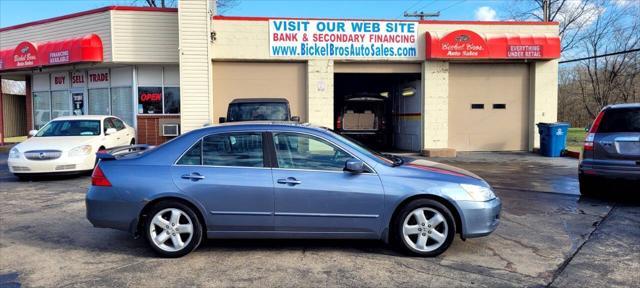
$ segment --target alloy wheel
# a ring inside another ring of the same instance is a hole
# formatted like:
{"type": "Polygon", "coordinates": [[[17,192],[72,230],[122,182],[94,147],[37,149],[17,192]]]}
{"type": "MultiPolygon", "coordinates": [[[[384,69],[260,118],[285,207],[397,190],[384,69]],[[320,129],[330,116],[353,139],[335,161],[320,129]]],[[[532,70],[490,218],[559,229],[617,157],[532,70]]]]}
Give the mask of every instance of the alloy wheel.
{"type": "Polygon", "coordinates": [[[160,211],[154,215],[149,226],[150,237],[154,245],[164,251],[171,252],[180,251],[189,244],[192,240],[194,232],[194,226],[191,218],[182,210],[175,208],[168,208],[160,211]]]}
{"type": "Polygon", "coordinates": [[[432,208],[426,207],[421,207],[414,210],[406,216],[403,222],[402,233],[405,243],[412,249],[418,252],[430,252],[436,250],[444,244],[447,238],[449,228],[444,216],[438,211],[432,208]]]}

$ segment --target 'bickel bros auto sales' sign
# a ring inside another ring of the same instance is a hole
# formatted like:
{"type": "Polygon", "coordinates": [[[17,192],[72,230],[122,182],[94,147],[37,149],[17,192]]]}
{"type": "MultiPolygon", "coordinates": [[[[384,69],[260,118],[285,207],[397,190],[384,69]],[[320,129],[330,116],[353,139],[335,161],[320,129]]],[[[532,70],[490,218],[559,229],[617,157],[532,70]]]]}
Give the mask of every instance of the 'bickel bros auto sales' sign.
{"type": "Polygon", "coordinates": [[[417,48],[418,34],[418,22],[380,21],[321,20],[304,20],[270,19],[269,24],[270,48],[270,55],[276,57],[317,57],[354,58],[418,58],[417,48]]]}

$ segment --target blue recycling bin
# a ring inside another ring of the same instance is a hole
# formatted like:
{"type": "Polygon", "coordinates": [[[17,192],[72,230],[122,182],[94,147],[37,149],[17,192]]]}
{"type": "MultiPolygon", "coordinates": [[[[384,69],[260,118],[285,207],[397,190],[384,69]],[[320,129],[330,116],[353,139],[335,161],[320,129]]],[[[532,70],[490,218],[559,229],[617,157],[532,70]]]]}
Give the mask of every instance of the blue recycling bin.
{"type": "Polygon", "coordinates": [[[569,124],[567,123],[557,122],[555,123],[538,123],[537,126],[539,131],[540,137],[540,154],[544,156],[551,157],[557,157],[561,156],[562,151],[566,148],[566,141],[569,124]]]}

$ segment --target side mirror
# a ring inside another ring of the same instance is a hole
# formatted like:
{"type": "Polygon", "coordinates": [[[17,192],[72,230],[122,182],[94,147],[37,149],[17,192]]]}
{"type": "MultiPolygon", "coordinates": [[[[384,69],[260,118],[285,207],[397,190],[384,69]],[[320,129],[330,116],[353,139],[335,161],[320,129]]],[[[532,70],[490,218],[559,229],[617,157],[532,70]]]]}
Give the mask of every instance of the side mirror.
{"type": "Polygon", "coordinates": [[[219,123],[225,123],[226,122],[226,118],[224,117],[219,117],[219,123]]]}
{"type": "Polygon", "coordinates": [[[289,119],[291,120],[289,121],[300,122],[300,117],[298,116],[293,116],[289,119]]]}
{"type": "Polygon", "coordinates": [[[115,133],[118,131],[114,128],[108,128],[107,130],[106,128],[105,135],[110,135],[115,133]]]}
{"type": "Polygon", "coordinates": [[[36,135],[38,131],[39,130],[30,130],[28,133],[29,137],[32,137],[36,135]]]}
{"type": "Polygon", "coordinates": [[[353,158],[351,158],[346,161],[344,170],[347,171],[354,173],[360,173],[364,171],[364,163],[360,160],[353,158]]]}

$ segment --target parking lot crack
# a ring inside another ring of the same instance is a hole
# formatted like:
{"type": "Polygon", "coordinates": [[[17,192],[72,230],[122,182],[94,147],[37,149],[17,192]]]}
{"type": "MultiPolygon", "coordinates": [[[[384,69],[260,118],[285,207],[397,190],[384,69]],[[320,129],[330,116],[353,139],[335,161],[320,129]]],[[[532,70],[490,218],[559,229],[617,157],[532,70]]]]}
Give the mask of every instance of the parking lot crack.
{"type": "Polygon", "coordinates": [[[612,207],[603,218],[599,221],[594,222],[594,229],[586,236],[585,241],[582,242],[569,257],[567,257],[554,273],[552,277],[550,282],[545,287],[553,287],[553,284],[556,280],[564,271],[568,266],[574,258],[581,250],[587,242],[591,241],[591,238],[600,227],[608,218],[616,208],[616,205],[613,205],[612,207]]]}

